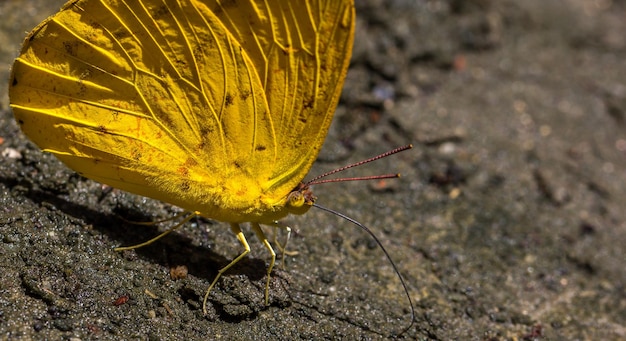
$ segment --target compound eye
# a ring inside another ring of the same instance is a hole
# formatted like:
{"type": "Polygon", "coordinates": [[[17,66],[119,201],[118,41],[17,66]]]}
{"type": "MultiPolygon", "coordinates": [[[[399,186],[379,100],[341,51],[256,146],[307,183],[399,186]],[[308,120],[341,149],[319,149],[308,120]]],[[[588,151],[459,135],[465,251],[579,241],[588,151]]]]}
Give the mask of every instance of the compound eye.
{"type": "Polygon", "coordinates": [[[296,207],[300,207],[304,206],[305,198],[302,192],[298,191],[292,191],[288,196],[288,202],[289,206],[296,207]]]}

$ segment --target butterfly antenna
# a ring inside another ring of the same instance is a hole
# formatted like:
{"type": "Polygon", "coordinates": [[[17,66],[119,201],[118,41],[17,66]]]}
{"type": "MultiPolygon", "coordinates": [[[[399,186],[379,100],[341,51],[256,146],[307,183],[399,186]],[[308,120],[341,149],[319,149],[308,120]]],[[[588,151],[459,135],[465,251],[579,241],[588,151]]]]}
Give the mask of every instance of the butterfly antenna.
{"type": "Polygon", "coordinates": [[[409,325],[400,332],[397,336],[401,336],[411,328],[415,322],[415,309],[411,297],[409,293],[408,287],[399,270],[389,254],[380,241],[370,229],[361,223],[350,217],[346,215],[328,208],[321,206],[317,204],[313,204],[313,206],[342,218],[354,224],[371,236],[376,243],[381,249],[392,266],[395,272],[401,283],[411,308],[411,321],[409,325]]]}
{"type": "Polygon", "coordinates": [[[349,165],[347,165],[317,176],[305,183],[306,186],[314,185],[323,183],[347,181],[366,180],[381,179],[396,178],[400,176],[399,174],[388,174],[382,175],[361,177],[345,178],[325,180],[319,180],[336,173],[341,172],[354,167],[360,166],[367,163],[372,162],[377,160],[412,148],[412,144],[410,144],[389,151],[365,160],[360,161],[349,165]]]}

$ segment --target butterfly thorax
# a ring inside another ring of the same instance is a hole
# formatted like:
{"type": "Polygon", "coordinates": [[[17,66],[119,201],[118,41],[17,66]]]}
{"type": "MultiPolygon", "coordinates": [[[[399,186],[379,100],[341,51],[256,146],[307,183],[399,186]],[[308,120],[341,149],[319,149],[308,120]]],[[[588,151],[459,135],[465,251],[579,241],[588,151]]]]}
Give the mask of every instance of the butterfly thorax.
{"type": "MultiPolygon", "coordinates": [[[[264,190],[258,183],[247,181],[235,181],[231,178],[227,181],[219,183],[217,187],[212,188],[200,185],[196,191],[192,190],[187,193],[192,197],[190,201],[183,198],[182,206],[187,209],[198,212],[203,216],[220,221],[240,223],[247,222],[255,222],[269,224],[290,214],[300,215],[306,213],[314,203],[316,199],[309,187],[303,183],[299,184],[288,193],[273,191],[269,189],[264,190]],[[187,207],[187,203],[196,205],[187,207]]],[[[171,203],[173,198],[169,198],[171,203]]]]}

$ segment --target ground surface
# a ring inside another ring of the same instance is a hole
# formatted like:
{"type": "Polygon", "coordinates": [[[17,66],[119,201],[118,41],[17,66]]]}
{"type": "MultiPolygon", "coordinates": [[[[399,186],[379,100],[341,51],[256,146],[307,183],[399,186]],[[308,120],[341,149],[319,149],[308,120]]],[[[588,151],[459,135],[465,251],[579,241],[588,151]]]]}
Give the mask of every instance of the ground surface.
{"type": "MultiPolygon", "coordinates": [[[[407,282],[416,307],[416,323],[403,337],[407,339],[467,340],[626,340],[626,56],[626,2],[621,0],[437,1],[409,0],[357,0],[358,30],[353,62],[334,124],[312,175],[411,142],[415,149],[354,171],[358,174],[402,173],[403,178],[379,187],[362,182],[317,186],[318,203],[350,215],[371,228],[390,253],[407,282]]],[[[252,255],[224,277],[211,295],[209,317],[201,314],[201,298],[217,270],[240,251],[226,224],[199,219],[175,234],[141,250],[117,253],[111,247],[139,243],[156,234],[156,228],[130,225],[119,218],[155,221],[179,212],[168,205],[106,188],[80,177],[49,155],[44,155],[21,134],[8,109],[5,83],[0,83],[0,107],[0,339],[215,339],[381,339],[409,324],[408,303],[389,263],[372,239],[351,224],[318,210],[286,221],[297,230],[289,245],[299,255],[287,258],[285,269],[273,273],[269,308],[262,303],[267,252],[251,237],[252,255]],[[169,269],[186,265],[189,275],[174,281],[169,269]]],[[[26,31],[62,5],[62,1],[5,0],[1,3],[0,44],[0,79],[7,79],[9,66],[26,31]]]]}

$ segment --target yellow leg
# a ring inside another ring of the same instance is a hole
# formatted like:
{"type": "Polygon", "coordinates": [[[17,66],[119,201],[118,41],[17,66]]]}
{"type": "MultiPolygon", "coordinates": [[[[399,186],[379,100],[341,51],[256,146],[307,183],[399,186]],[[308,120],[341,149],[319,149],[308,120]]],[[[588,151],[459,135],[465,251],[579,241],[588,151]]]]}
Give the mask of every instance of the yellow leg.
{"type": "MultiPolygon", "coordinates": [[[[121,216],[117,215],[118,218],[127,223],[134,224],[134,225],[151,226],[170,221],[175,220],[186,215],[190,214],[190,212],[188,211],[184,211],[172,217],[160,220],[144,222],[132,221],[128,220],[121,216]]],[[[199,215],[199,212],[193,212],[195,213],[191,215],[199,215]]]]}
{"type": "MultiPolygon", "coordinates": [[[[199,213],[197,212],[191,213],[187,212],[183,214],[188,214],[188,216],[184,218],[181,222],[177,224],[155,237],[145,242],[136,245],[124,247],[119,247],[113,249],[116,251],[121,251],[134,249],[149,245],[176,230],[189,221],[199,213]]],[[[148,225],[152,223],[141,223],[141,225],[148,225]]],[[[180,217],[182,214],[174,217],[173,219],[180,217]]],[[[170,220],[172,219],[167,219],[170,220]]]]}
{"type": "Polygon", "coordinates": [[[267,272],[267,278],[265,290],[265,304],[268,305],[269,303],[269,291],[270,277],[275,263],[276,255],[271,245],[267,239],[259,224],[257,223],[251,223],[252,228],[256,234],[257,238],[261,241],[269,252],[271,256],[271,260],[267,272]]]}
{"type": "Polygon", "coordinates": [[[281,262],[281,268],[285,268],[285,260],[286,256],[295,256],[300,253],[297,251],[291,251],[287,250],[287,246],[290,238],[291,232],[291,227],[283,225],[275,221],[273,225],[274,229],[274,236],[273,241],[282,255],[281,262]],[[287,236],[284,245],[278,241],[278,229],[281,228],[287,230],[287,236]]]}
{"type": "Polygon", "coordinates": [[[203,312],[206,316],[207,312],[206,305],[209,294],[212,289],[220,278],[222,274],[238,262],[250,252],[250,248],[248,243],[238,224],[234,223],[231,223],[231,231],[235,234],[237,238],[244,248],[244,251],[227,265],[219,270],[218,273],[209,287],[206,292],[203,302],[203,312]]]}

